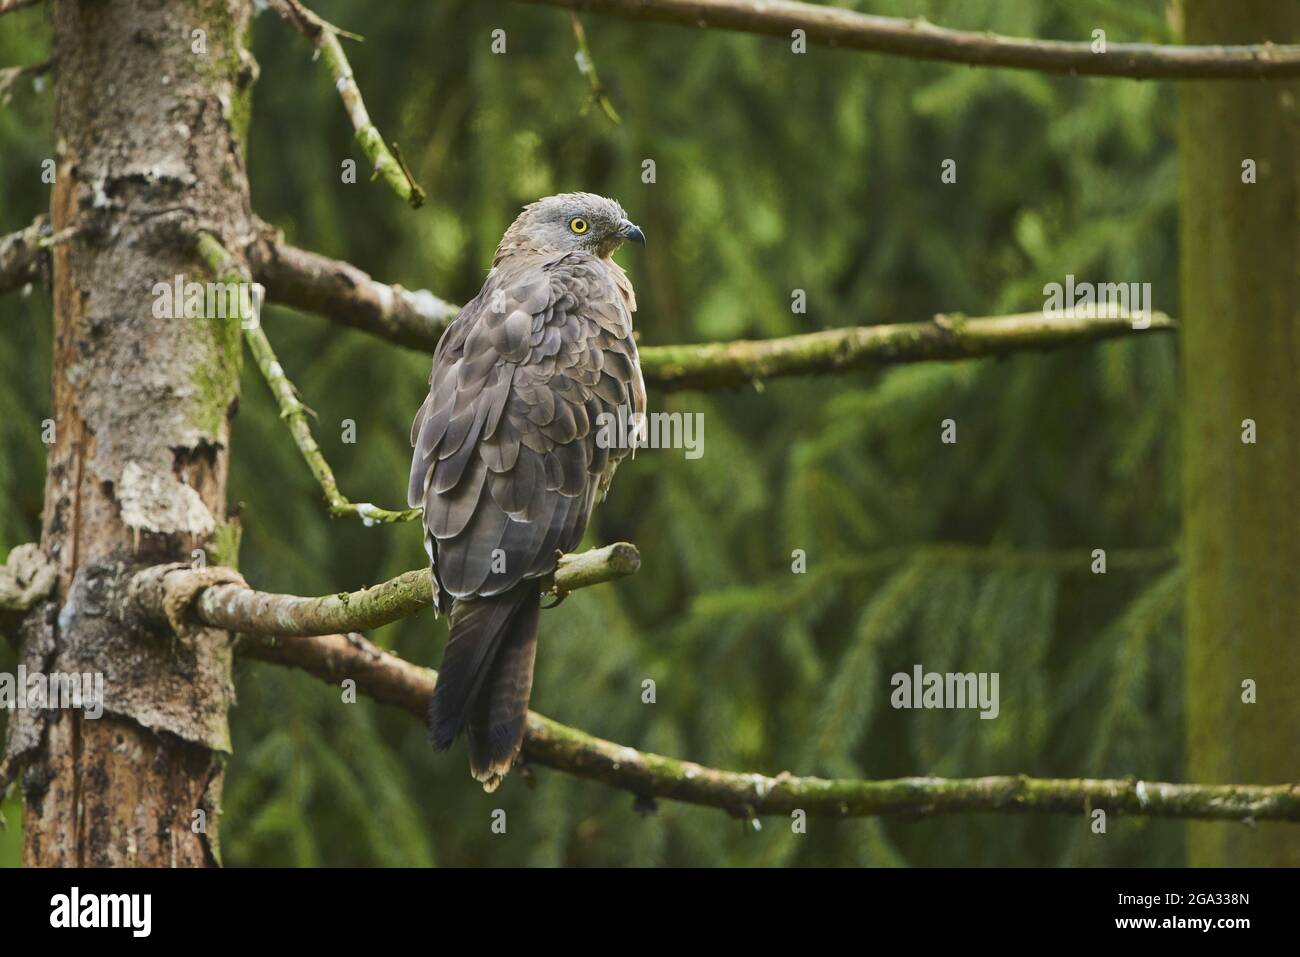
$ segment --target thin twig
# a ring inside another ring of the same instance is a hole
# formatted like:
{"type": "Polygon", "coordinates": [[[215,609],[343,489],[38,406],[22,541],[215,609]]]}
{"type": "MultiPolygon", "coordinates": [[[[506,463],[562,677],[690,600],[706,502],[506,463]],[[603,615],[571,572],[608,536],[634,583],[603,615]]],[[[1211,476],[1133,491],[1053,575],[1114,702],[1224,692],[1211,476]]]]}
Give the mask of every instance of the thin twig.
{"type": "Polygon", "coordinates": [[[382,136],[371,120],[338,37],[342,36],[357,40],[362,38],[333,26],[309,10],[298,0],[279,0],[278,6],[284,19],[312,42],[329,71],[354,127],[357,141],[374,168],[374,176],[380,178],[402,199],[415,208],[421,207],[426,195],[405,166],[387,147],[382,136]]]}
{"type": "Polygon", "coordinates": [[[1228,46],[1204,46],[1107,43],[1103,52],[1090,41],[1066,41],[1013,38],[989,32],[959,31],[936,26],[920,18],[906,19],[877,16],[832,6],[780,0],[523,0],[530,3],[690,27],[723,29],[774,36],[790,42],[796,30],[802,31],[809,44],[980,66],[1026,69],[1059,74],[1161,79],[1280,79],[1300,76],[1300,46],[1268,43],[1228,46]]]}
{"type": "Polygon", "coordinates": [[[315,440],[308,422],[306,408],[298,397],[297,391],[284,372],[261,325],[244,328],[245,337],[253,357],[280,409],[281,418],[285,421],[303,458],[322,490],[332,516],[359,516],[367,526],[417,520],[422,514],[420,509],[389,510],[369,503],[352,503],[340,492],[334,475],[315,440]]]}
{"type": "MultiPolygon", "coordinates": [[[[281,417],[285,422],[306,464],[320,486],[332,516],[359,516],[367,526],[417,520],[422,513],[420,509],[389,510],[369,503],[353,503],[341,493],[334,474],[314,438],[308,420],[308,410],[300,400],[296,389],[283,370],[259,321],[243,322],[244,336],[253,357],[279,407],[281,417]]],[[[224,247],[208,233],[201,233],[197,241],[198,251],[215,276],[225,282],[248,282],[247,278],[229,268],[230,259],[224,247]]]]}
{"type": "Polygon", "coordinates": [[[49,265],[48,252],[85,231],[84,226],[71,226],[51,234],[48,218],[42,215],[36,219],[32,226],[0,238],[0,293],[24,288],[31,284],[48,281],[49,265]]]}
{"type": "Polygon", "coordinates": [[[591,53],[583,26],[576,12],[570,11],[570,16],[577,47],[574,58],[580,72],[587,80],[591,88],[590,95],[587,106],[595,103],[615,125],[621,124],[621,120],[599,78],[594,58],[591,53]]]}

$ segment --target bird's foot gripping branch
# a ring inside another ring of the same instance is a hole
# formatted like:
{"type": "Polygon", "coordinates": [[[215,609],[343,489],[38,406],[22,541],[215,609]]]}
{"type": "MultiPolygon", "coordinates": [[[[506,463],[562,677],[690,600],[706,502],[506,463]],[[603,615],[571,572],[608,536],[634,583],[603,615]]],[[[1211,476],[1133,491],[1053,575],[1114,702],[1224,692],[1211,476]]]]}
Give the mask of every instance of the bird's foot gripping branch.
{"type": "MultiPolygon", "coordinates": [[[[429,569],[415,569],[382,583],[355,591],[312,597],[262,592],[249,588],[233,569],[198,569],[174,564],[149,567],[133,574],[128,587],[132,609],[155,625],[195,623],[255,636],[272,638],[317,636],[339,632],[365,631],[405,618],[434,604],[429,569]]],[[[560,595],[633,574],[640,566],[639,552],[632,544],[623,542],[559,557],[555,573],[541,581],[542,592],[560,595]]]]}

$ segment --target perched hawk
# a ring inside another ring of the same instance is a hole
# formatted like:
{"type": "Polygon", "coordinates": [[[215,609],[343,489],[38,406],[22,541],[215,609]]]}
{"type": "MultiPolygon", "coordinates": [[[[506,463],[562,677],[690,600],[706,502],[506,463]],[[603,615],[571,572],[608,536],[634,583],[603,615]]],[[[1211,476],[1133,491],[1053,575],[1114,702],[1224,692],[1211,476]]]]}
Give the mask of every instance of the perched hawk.
{"type": "Polygon", "coordinates": [[[598,430],[610,421],[637,421],[645,409],[645,391],[632,330],[635,297],[629,278],[610,257],[627,239],[644,245],[644,236],[615,201],[585,192],[551,196],[527,206],[503,236],[480,293],[460,311],[437,344],[427,396],[413,423],[409,505],[422,507],[436,607],[449,613],[450,633],[429,712],[431,742],[436,750],[446,750],[463,729],[467,735],[472,775],[490,792],[496,789],[521,750],[533,674],[540,601],[540,578],[555,570],[557,556],[578,546],[598,495],[603,497],[617,465],[629,450],[597,441],[598,430]]]}

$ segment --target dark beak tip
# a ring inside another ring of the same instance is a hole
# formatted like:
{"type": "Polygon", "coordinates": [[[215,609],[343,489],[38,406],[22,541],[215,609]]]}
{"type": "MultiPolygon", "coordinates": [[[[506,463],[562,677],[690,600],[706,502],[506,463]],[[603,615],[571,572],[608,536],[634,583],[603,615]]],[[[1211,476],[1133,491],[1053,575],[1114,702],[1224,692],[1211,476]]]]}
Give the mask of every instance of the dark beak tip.
{"type": "Polygon", "coordinates": [[[645,237],[641,229],[634,224],[628,223],[625,229],[625,238],[640,245],[645,246],[645,237]]]}

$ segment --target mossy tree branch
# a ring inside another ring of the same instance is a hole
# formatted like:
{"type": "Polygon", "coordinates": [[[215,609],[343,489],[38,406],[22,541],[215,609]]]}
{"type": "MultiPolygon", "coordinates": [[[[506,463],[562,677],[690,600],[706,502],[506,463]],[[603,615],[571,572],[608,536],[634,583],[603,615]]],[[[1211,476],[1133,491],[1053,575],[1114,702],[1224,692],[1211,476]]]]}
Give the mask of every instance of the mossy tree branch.
{"type": "MultiPolygon", "coordinates": [[[[649,798],[661,798],[723,809],[736,816],[788,815],[799,809],[811,816],[844,818],[891,814],[921,817],[960,812],[1051,813],[1083,815],[1097,809],[1131,815],[1227,821],[1300,820],[1300,785],[1210,786],[1146,782],[1135,779],[1040,779],[1018,776],[953,779],[919,777],[884,780],[835,780],[779,774],[774,776],[720,770],[635,749],[587,734],[532,712],[529,717],[523,753],[528,761],[649,798]]],[[[246,656],[304,670],[331,684],[355,679],[358,690],[375,700],[397,706],[423,721],[437,673],[379,649],[358,634],[332,634],[308,638],[260,638],[240,647],[246,656]]]]}
{"type": "MultiPolygon", "coordinates": [[[[980,318],[937,316],[928,322],[838,328],[783,338],[669,346],[645,346],[639,351],[645,381],[665,389],[711,389],[759,383],[771,378],[866,369],[904,362],[965,359],[1060,347],[1177,328],[1175,322],[1163,313],[1152,313],[1145,328],[1135,328],[1128,314],[1119,310],[1115,316],[1091,318],[1055,318],[1036,313],[980,318]]],[[[444,329],[460,308],[424,291],[414,292],[380,283],[352,265],[289,246],[266,234],[247,251],[256,277],[265,284],[270,301],[320,315],[402,345],[432,353],[444,329]]]]}
{"type": "Polygon", "coordinates": [[[310,471],[320,486],[332,516],[358,516],[366,525],[394,523],[417,520],[422,513],[419,509],[390,510],[367,502],[353,503],[342,494],[332,470],[315,440],[308,422],[308,409],[300,400],[296,389],[283,370],[260,323],[245,330],[245,339],[253,357],[280,409],[280,413],[310,471]]]}
{"type": "Polygon", "coordinates": [[[1025,69],[1059,74],[1161,79],[1201,79],[1284,78],[1300,76],[1300,46],[1265,43],[1235,46],[1189,46],[1107,42],[1104,52],[1094,50],[1092,42],[1027,39],[1003,36],[985,31],[958,31],[933,25],[922,18],[905,19],[877,16],[832,6],[779,0],[524,0],[531,3],[647,21],[702,28],[715,28],[773,36],[789,41],[794,30],[803,30],[809,44],[980,66],[1025,69]]]}
{"type": "Polygon", "coordinates": [[[972,318],[937,316],[929,322],[841,328],[768,340],[740,340],[731,342],[648,347],[640,351],[644,378],[667,389],[709,389],[749,384],[779,377],[858,370],[906,362],[967,359],[1068,346],[1174,328],[1174,323],[1164,313],[1153,313],[1145,329],[1135,328],[1128,314],[1091,318],[1054,318],[1040,312],[996,317],[972,318]]]}
{"type": "Polygon", "coordinates": [[[375,176],[383,180],[395,194],[416,209],[423,204],[425,194],[401,159],[394,143],[392,152],[371,119],[338,36],[361,40],[359,36],[342,31],[313,13],[297,0],[279,0],[277,5],[284,19],[311,41],[328,69],[354,128],[356,140],[373,166],[375,176]]]}
{"type": "MultiPolygon", "coordinates": [[[[623,746],[530,712],[524,754],[530,761],[648,798],[664,798],[723,809],[736,816],[785,815],[801,810],[810,815],[840,818],[890,814],[917,816],[969,812],[1085,814],[1097,809],[1132,815],[1221,821],[1300,820],[1300,785],[1202,785],[1147,782],[1136,779],[1037,779],[1021,775],[960,779],[917,777],[886,780],[840,780],[724,771],[623,746]]],[[[432,604],[429,573],[421,568],[367,590],[313,598],[257,592],[231,580],[236,574],[224,569],[197,570],[180,564],[151,567],[133,574],[128,589],[131,610],[160,625],[180,617],[245,635],[240,652],[248,657],[301,669],[333,685],[351,678],[363,694],[423,719],[437,673],[377,648],[355,631],[392,622],[432,604]]],[[[561,558],[546,588],[558,595],[630,574],[639,567],[639,555],[631,544],[616,544],[561,558]]]]}
{"type": "MultiPolygon", "coordinates": [[[[1300,785],[1203,785],[1148,782],[1137,779],[1037,779],[1021,775],[960,779],[917,777],[886,780],[832,780],[781,773],[775,776],[721,770],[620,745],[530,712],[524,749],[527,760],[651,799],[662,798],[723,809],[736,816],[785,815],[801,810],[812,816],[843,818],[889,814],[916,816],[969,812],[1085,814],[1097,809],[1142,816],[1249,822],[1264,820],[1300,821],[1300,785]]],[[[133,575],[128,592],[135,611],[160,624],[181,613],[196,622],[245,634],[242,655],[300,669],[334,685],[349,678],[371,699],[400,707],[422,720],[438,675],[378,648],[355,632],[397,620],[432,604],[428,571],[415,570],[373,588],[347,594],[311,598],[255,592],[242,584],[223,583],[222,570],[173,565],[148,568],[133,575]]],[[[640,563],[634,546],[621,543],[562,558],[547,588],[559,594],[633,573],[640,563]]]]}
{"type": "MultiPolygon", "coordinates": [[[[314,597],[257,592],[241,582],[232,570],[209,568],[197,570],[183,564],[153,566],[133,574],[128,590],[133,609],[153,623],[175,623],[188,617],[195,622],[245,634],[298,637],[367,630],[405,618],[433,604],[430,569],[415,569],[378,585],[353,592],[314,597]]],[[[632,544],[621,542],[583,552],[559,556],[555,572],[543,579],[543,592],[562,597],[573,591],[633,574],[640,566],[639,552],[632,544]]]]}

